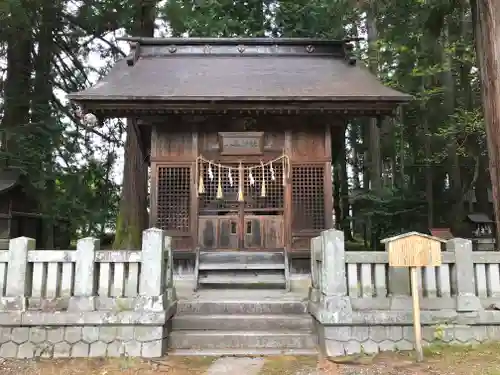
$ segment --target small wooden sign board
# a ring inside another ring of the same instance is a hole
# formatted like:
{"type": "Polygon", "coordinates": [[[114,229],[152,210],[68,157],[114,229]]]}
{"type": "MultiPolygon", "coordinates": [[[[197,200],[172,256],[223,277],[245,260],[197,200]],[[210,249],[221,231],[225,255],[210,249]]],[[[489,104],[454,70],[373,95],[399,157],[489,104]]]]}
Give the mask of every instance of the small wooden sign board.
{"type": "Polygon", "coordinates": [[[440,266],[442,257],[441,250],[441,243],[446,242],[445,240],[439,238],[416,232],[412,232],[385,239],[381,241],[386,247],[388,253],[389,263],[389,267],[406,267],[410,268],[411,280],[411,291],[413,303],[413,311],[415,338],[415,347],[417,355],[417,361],[423,361],[423,355],[421,335],[420,306],[418,287],[418,279],[420,267],[433,266],[440,266]]]}

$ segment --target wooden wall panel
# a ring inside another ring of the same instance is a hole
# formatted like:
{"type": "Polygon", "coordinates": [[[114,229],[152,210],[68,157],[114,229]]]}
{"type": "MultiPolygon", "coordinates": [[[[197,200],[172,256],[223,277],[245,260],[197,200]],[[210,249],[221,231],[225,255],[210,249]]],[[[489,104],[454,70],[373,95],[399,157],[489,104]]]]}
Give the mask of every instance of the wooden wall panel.
{"type": "Polygon", "coordinates": [[[295,161],[319,161],[327,159],[327,153],[325,149],[325,131],[322,129],[308,132],[292,132],[292,153],[291,158],[295,161]]]}
{"type": "Polygon", "coordinates": [[[193,159],[193,153],[192,149],[193,145],[193,137],[192,132],[174,132],[170,129],[159,125],[154,125],[152,130],[151,141],[151,157],[153,160],[170,161],[189,160],[193,159]]]}
{"type": "MultiPolygon", "coordinates": [[[[213,159],[221,159],[228,160],[233,159],[233,161],[241,158],[241,156],[227,156],[221,157],[220,152],[219,131],[226,131],[222,128],[217,131],[205,132],[200,132],[198,137],[199,141],[199,151],[206,157],[213,159]]],[[[264,132],[263,139],[263,144],[264,156],[269,155],[277,155],[283,153],[285,144],[285,136],[284,132],[264,132]]],[[[263,156],[257,156],[253,159],[259,159],[263,156]]],[[[252,159],[251,155],[249,159],[252,159]]],[[[247,160],[247,157],[243,158],[247,160]]]]}
{"type": "MultiPolygon", "coordinates": [[[[193,250],[195,245],[194,244],[193,238],[190,236],[178,236],[172,235],[172,241],[171,246],[173,250],[178,251],[182,250],[183,251],[191,251],[193,250]]],[[[168,231],[167,230],[167,235],[169,235],[168,231]]]]}

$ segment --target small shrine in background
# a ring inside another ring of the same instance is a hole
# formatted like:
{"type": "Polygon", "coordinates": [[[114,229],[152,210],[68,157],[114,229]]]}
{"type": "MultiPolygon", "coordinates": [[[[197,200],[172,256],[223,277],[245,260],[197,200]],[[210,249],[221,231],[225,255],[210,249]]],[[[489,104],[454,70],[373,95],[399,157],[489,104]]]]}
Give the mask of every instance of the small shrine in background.
{"type": "MultiPolygon", "coordinates": [[[[32,192],[26,176],[22,174],[20,170],[12,168],[6,170],[0,171],[0,250],[8,249],[10,239],[22,236],[30,237],[35,239],[38,249],[45,244],[44,239],[49,229],[44,225],[43,220],[44,216],[39,211],[39,205],[32,192]]],[[[54,240],[53,248],[68,248],[70,244],[69,222],[62,220],[57,220],[52,227],[53,232],[52,237],[54,240]]]]}
{"type": "Polygon", "coordinates": [[[468,236],[473,242],[473,247],[475,251],[495,251],[495,230],[494,226],[495,224],[493,220],[489,218],[486,214],[482,213],[474,213],[467,215],[466,220],[468,224],[469,231],[468,236]]]}

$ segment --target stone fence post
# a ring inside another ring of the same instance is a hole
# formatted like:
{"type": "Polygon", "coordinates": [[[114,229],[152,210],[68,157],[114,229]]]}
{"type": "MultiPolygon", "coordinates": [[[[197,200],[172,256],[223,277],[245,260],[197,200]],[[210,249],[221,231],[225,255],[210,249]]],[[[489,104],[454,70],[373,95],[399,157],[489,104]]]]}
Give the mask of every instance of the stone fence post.
{"type": "Polygon", "coordinates": [[[139,297],[137,302],[136,309],[140,310],[157,311],[164,311],[166,304],[166,293],[165,280],[166,276],[165,267],[165,244],[166,238],[163,230],[156,228],[151,228],[143,231],[142,248],[142,253],[141,270],[139,284],[139,297]]]}
{"type": "Polygon", "coordinates": [[[26,237],[18,237],[9,241],[7,272],[6,283],[6,292],[1,304],[3,310],[25,310],[27,306],[26,300],[27,290],[27,274],[28,252],[35,249],[36,244],[34,239],[26,237]]]}
{"type": "Polygon", "coordinates": [[[165,266],[165,280],[166,296],[169,301],[175,300],[176,296],[175,297],[175,292],[173,276],[173,253],[171,243],[172,245],[172,240],[170,236],[164,236],[164,248],[166,265],[165,266]]]}
{"type": "Polygon", "coordinates": [[[457,293],[457,312],[474,312],[482,309],[481,303],[475,292],[475,281],[472,246],[472,241],[470,240],[459,238],[455,238],[447,241],[446,245],[447,251],[454,252],[456,258],[455,269],[453,273],[453,280],[457,293]]]}
{"type": "Polygon", "coordinates": [[[90,237],[77,240],[77,247],[75,254],[74,294],[69,301],[68,310],[75,311],[92,311],[96,309],[95,301],[96,291],[94,290],[96,274],[95,273],[95,252],[100,249],[100,240],[90,237]]]}
{"type": "MultiPolygon", "coordinates": [[[[318,280],[316,280],[320,288],[320,295],[318,304],[311,306],[312,313],[319,322],[324,324],[349,323],[352,319],[352,309],[350,299],[347,294],[347,284],[344,236],[343,232],[335,229],[331,229],[321,232],[321,243],[322,249],[321,253],[322,261],[322,265],[318,280]]],[[[315,245],[320,242],[315,240],[315,245]]]]}

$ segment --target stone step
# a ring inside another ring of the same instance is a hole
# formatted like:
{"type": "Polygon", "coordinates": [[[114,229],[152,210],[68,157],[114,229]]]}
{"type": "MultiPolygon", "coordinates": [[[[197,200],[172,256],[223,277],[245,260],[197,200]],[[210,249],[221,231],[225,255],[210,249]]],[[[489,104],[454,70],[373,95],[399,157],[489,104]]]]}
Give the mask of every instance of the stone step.
{"type": "Polygon", "coordinates": [[[199,260],[201,264],[205,263],[218,264],[226,264],[230,263],[235,264],[284,264],[284,252],[260,252],[238,251],[211,251],[209,252],[200,252],[199,260]]]}
{"type": "Polygon", "coordinates": [[[316,349],[316,341],[315,336],[309,333],[289,331],[269,331],[265,332],[245,331],[174,331],[170,333],[169,342],[169,348],[176,349],[275,349],[316,349]]]}
{"type": "Polygon", "coordinates": [[[202,263],[198,266],[200,271],[207,270],[284,270],[285,266],[284,263],[271,263],[267,264],[265,263],[261,264],[253,263],[236,263],[230,262],[232,263],[202,263]]]}
{"type": "Polygon", "coordinates": [[[177,315],[186,314],[198,314],[202,315],[219,314],[303,314],[307,313],[307,301],[301,300],[291,300],[287,301],[271,300],[246,300],[243,298],[240,300],[236,299],[232,300],[181,300],[177,302],[177,315]]]}
{"type": "Polygon", "coordinates": [[[228,271],[213,270],[209,271],[200,271],[198,279],[199,284],[238,285],[281,285],[285,286],[286,282],[285,274],[283,270],[250,270],[228,271]]]}
{"type": "Polygon", "coordinates": [[[172,325],[172,330],[208,330],[231,331],[258,331],[287,330],[312,332],[314,328],[312,317],[308,314],[278,315],[262,315],[234,314],[230,315],[226,314],[220,315],[178,315],[173,318],[172,325]]]}
{"type": "Polygon", "coordinates": [[[240,356],[244,357],[253,356],[314,356],[318,355],[318,351],[316,348],[304,349],[276,349],[261,348],[257,349],[173,349],[168,351],[168,356],[207,356],[211,357],[228,356],[233,356],[237,357],[240,356]]]}

